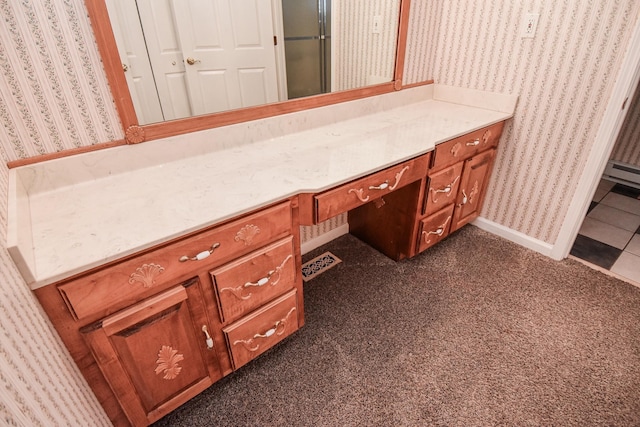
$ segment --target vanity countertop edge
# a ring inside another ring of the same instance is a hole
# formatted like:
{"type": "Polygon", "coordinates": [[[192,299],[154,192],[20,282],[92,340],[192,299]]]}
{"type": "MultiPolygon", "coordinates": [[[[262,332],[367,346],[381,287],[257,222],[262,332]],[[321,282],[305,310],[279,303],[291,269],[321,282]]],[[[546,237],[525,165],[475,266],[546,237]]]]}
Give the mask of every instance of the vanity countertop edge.
{"type": "Polygon", "coordinates": [[[317,193],[432,151],[437,144],[513,117],[518,96],[439,85],[425,85],[393,93],[305,111],[135,145],[110,148],[16,168],[9,171],[7,249],[30,288],[35,289],[76,275],[88,270],[302,193],[317,193]]]}

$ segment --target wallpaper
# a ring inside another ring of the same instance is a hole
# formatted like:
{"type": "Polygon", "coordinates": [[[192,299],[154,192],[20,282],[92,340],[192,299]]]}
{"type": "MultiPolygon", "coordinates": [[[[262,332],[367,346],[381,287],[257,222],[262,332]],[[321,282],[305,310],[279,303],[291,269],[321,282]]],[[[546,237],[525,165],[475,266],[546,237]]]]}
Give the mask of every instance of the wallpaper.
{"type": "Polygon", "coordinates": [[[36,156],[123,138],[123,133],[107,83],[85,8],[83,0],[44,0],[40,1],[18,0],[0,0],[0,15],[2,22],[0,37],[0,147],[3,160],[8,161],[36,156]]]}
{"type": "Polygon", "coordinates": [[[399,18],[400,0],[334,0],[332,4],[334,17],[337,22],[335,28],[341,28],[339,34],[332,34],[332,47],[337,50],[334,55],[337,59],[334,68],[332,87],[333,91],[355,88],[378,83],[392,81],[395,67],[395,52],[397,41],[397,30],[399,18]],[[380,34],[373,34],[373,16],[380,16],[380,34]]]}
{"type": "MultiPolygon", "coordinates": [[[[33,426],[103,426],[111,424],[55,331],[41,310],[39,304],[19,274],[5,248],[7,215],[6,197],[2,197],[0,205],[0,295],[0,391],[0,425],[33,426]]],[[[7,169],[4,163],[0,166],[0,194],[7,195],[7,169]]]]}
{"type": "Polygon", "coordinates": [[[482,215],[489,220],[553,245],[557,237],[611,94],[614,81],[640,10],[640,2],[636,0],[533,0],[526,1],[496,0],[469,1],[465,0],[414,0],[412,4],[411,33],[406,74],[415,82],[432,78],[438,83],[491,91],[514,93],[520,96],[514,118],[505,129],[482,215]],[[538,12],[540,16],[535,38],[521,38],[519,30],[525,12],[538,12]],[[421,43],[418,32],[434,37],[430,43],[421,43]],[[415,28],[420,26],[436,28],[415,28]]]}
{"type": "Polygon", "coordinates": [[[634,166],[640,169],[640,86],[637,87],[634,97],[628,101],[630,103],[628,112],[617,140],[610,159],[629,165],[634,166]]]}

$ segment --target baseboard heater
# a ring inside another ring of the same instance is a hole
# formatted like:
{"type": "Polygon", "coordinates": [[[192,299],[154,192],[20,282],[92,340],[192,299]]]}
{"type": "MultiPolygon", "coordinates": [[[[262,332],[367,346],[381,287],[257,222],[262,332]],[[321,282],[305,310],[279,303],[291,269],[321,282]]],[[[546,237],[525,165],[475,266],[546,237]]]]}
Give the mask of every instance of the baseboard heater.
{"type": "Polygon", "coordinates": [[[626,164],[614,161],[608,161],[603,177],[612,181],[624,184],[636,188],[640,188],[640,168],[636,166],[626,164]]]}

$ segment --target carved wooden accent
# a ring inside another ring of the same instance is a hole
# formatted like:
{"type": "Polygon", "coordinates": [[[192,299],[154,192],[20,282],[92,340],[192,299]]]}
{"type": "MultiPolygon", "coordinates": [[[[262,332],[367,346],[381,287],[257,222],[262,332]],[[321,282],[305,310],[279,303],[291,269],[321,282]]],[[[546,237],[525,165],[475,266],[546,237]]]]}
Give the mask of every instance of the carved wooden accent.
{"type": "Polygon", "coordinates": [[[165,268],[158,264],[152,264],[143,264],[141,267],[137,268],[135,272],[130,275],[129,282],[131,284],[138,282],[142,283],[145,288],[151,288],[155,283],[155,279],[161,274],[165,271],[165,268]]]}
{"type": "Polygon", "coordinates": [[[143,127],[136,125],[132,125],[127,128],[125,135],[127,143],[132,144],[136,144],[145,141],[145,131],[143,127]]]}
{"type": "Polygon", "coordinates": [[[483,135],[482,137],[483,145],[485,145],[490,141],[493,134],[492,129],[488,129],[483,135]]]}
{"type": "Polygon", "coordinates": [[[473,203],[474,201],[475,196],[476,196],[479,194],[480,190],[479,186],[479,182],[476,180],[474,183],[474,184],[470,193],[469,194],[468,199],[469,203],[473,203]]]}
{"type": "Polygon", "coordinates": [[[462,143],[458,142],[451,148],[451,153],[454,157],[458,157],[458,154],[462,147],[462,143]]]}
{"type": "Polygon", "coordinates": [[[245,246],[251,245],[255,236],[261,232],[260,228],[252,224],[248,224],[239,230],[236,234],[234,240],[237,242],[241,240],[244,242],[245,246]]]}
{"type": "Polygon", "coordinates": [[[177,364],[184,360],[184,356],[178,353],[178,351],[169,346],[163,345],[158,354],[158,358],[156,362],[157,366],[155,370],[155,374],[164,374],[163,379],[170,380],[174,380],[180,373],[183,368],[177,364]]]}

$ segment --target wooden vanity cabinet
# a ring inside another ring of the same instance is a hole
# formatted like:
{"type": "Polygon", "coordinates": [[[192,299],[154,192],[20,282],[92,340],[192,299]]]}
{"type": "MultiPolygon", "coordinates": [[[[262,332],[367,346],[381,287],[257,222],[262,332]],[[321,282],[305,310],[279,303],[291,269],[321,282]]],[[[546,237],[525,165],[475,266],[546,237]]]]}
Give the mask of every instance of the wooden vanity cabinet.
{"type": "Polygon", "coordinates": [[[465,161],[459,190],[457,196],[450,232],[454,232],[466,224],[472,221],[479,216],[495,157],[496,149],[491,149],[475,156],[470,159],[465,161]]]}
{"type": "Polygon", "coordinates": [[[244,365],[299,329],[304,323],[297,196],[285,201],[133,255],[67,280],[36,289],[35,293],[114,425],[146,426],[162,417],[202,391],[221,378],[244,365]]]}
{"type": "Polygon", "coordinates": [[[146,425],[154,422],[208,387],[221,376],[213,341],[209,334],[212,325],[207,318],[200,283],[197,278],[177,286],[85,327],[81,331],[96,361],[129,420],[135,425],[146,425]]]}
{"type": "Polygon", "coordinates": [[[503,121],[487,127],[453,139],[437,145],[432,155],[430,166],[417,180],[402,189],[384,195],[350,211],[348,217],[350,233],[396,261],[412,257],[434,245],[445,238],[452,232],[475,219],[479,215],[490,175],[497,146],[503,127],[503,121]]]}
{"type": "Polygon", "coordinates": [[[438,145],[434,152],[432,164],[428,174],[425,188],[423,212],[416,248],[416,254],[425,250],[479,216],[491,172],[497,146],[505,122],[500,122],[490,126],[438,145]]]}

